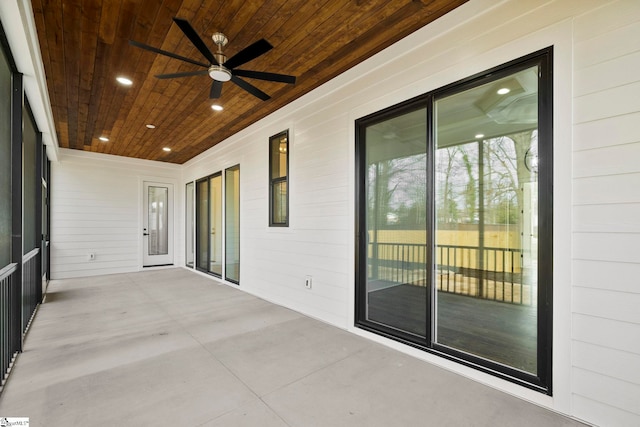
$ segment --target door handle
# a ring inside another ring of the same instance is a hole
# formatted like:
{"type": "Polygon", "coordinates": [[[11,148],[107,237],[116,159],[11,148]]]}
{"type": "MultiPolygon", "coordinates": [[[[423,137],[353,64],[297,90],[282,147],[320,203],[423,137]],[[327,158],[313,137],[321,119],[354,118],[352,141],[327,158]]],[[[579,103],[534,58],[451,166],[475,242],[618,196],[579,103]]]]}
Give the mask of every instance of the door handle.
{"type": "Polygon", "coordinates": [[[148,236],[149,234],[150,233],[143,232],[143,236],[148,236]]]}

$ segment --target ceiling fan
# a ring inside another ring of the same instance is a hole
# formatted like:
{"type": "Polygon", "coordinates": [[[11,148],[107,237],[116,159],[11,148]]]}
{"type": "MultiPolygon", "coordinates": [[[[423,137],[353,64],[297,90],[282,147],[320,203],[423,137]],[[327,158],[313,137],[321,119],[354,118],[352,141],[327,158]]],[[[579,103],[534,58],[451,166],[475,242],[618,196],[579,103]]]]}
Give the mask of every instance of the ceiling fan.
{"type": "Polygon", "coordinates": [[[167,79],[200,75],[208,75],[213,79],[209,97],[213,99],[220,98],[223,82],[230,81],[263,101],[270,99],[269,95],[241,78],[244,77],[268,81],[294,84],[296,80],[295,76],[274,73],[246,70],[236,68],[268,52],[272,47],[265,39],[261,39],[238,52],[230,58],[225,57],[222,49],[229,41],[223,33],[213,33],[212,38],[217,47],[217,52],[212,53],[188,21],[174,16],[174,21],[192,43],[210,63],[208,64],[197,61],[132,40],[128,42],[134,46],[186,62],[206,68],[205,70],[192,71],[169,74],[156,75],[155,77],[162,79],[167,79]]]}

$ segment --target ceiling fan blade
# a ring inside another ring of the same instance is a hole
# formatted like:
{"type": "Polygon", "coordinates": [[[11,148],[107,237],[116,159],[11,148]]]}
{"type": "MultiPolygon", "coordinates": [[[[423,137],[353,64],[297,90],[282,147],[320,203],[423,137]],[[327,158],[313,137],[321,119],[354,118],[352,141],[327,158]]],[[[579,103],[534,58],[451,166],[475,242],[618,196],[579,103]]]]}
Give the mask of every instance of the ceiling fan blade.
{"type": "Polygon", "coordinates": [[[243,89],[260,99],[266,101],[270,99],[270,96],[260,90],[254,86],[236,76],[232,76],[231,81],[243,89]]]}
{"type": "Polygon", "coordinates": [[[286,83],[293,84],[296,82],[296,77],[294,76],[265,72],[254,71],[248,70],[235,69],[231,72],[238,76],[251,78],[269,81],[286,83]]]}
{"type": "Polygon", "coordinates": [[[223,65],[227,68],[231,69],[237,66],[239,66],[256,58],[267,52],[273,48],[265,39],[261,39],[245,48],[227,60],[223,65]]]}
{"type": "Polygon", "coordinates": [[[223,83],[219,81],[215,80],[213,80],[210,91],[210,95],[209,98],[212,99],[216,99],[220,97],[221,95],[222,85],[223,83]]]}
{"type": "Polygon", "coordinates": [[[188,21],[180,18],[174,17],[173,19],[174,21],[192,43],[203,55],[210,63],[215,65],[219,65],[217,61],[212,53],[188,21]]]}
{"type": "Polygon", "coordinates": [[[197,71],[194,71],[177,73],[169,74],[155,75],[156,78],[163,79],[169,79],[173,78],[186,77],[200,75],[206,75],[208,74],[208,70],[201,70],[197,71]]]}
{"type": "Polygon", "coordinates": [[[129,42],[130,45],[150,51],[156,53],[164,55],[169,57],[187,62],[196,65],[208,68],[209,65],[173,53],[138,42],[131,40],[129,42]]]}

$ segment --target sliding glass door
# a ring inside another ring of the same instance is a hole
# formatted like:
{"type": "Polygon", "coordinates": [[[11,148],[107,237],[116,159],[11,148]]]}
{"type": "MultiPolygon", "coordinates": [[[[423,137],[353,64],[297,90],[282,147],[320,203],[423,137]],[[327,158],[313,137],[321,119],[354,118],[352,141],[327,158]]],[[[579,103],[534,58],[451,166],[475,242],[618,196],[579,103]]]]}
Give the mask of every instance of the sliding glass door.
{"type": "Polygon", "coordinates": [[[221,277],[222,275],[222,177],[221,172],[213,175],[196,182],[196,246],[197,258],[196,269],[221,277]]]}
{"type": "Polygon", "coordinates": [[[543,392],[550,393],[552,256],[552,124],[550,72],[551,52],[550,48],[356,121],[356,154],[357,166],[357,268],[356,325],[495,374],[543,392]]]}
{"type": "Polygon", "coordinates": [[[435,281],[437,314],[434,342],[452,349],[495,361],[533,374],[537,373],[537,276],[538,254],[537,250],[539,213],[537,184],[538,180],[535,155],[538,151],[538,78],[540,68],[536,65],[479,86],[439,98],[435,102],[435,231],[436,262],[435,281]],[[477,105],[482,110],[478,114],[494,114],[498,124],[485,125],[473,135],[462,136],[458,126],[459,116],[470,105],[477,105]]]}
{"type": "MultiPolygon", "coordinates": [[[[235,166],[225,170],[224,175],[220,172],[196,181],[195,198],[195,207],[196,219],[195,223],[196,249],[196,269],[227,280],[234,283],[239,283],[240,260],[240,241],[239,237],[240,229],[240,166],[235,166]]],[[[187,197],[187,212],[189,212],[189,202],[187,197]]]]}
{"type": "Polygon", "coordinates": [[[392,328],[402,333],[426,337],[427,316],[426,295],[426,245],[427,241],[426,222],[426,108],[401,113],[366,127],[365,172],[364,176],[366,212],[363,216],[365,226],[362,238],[366,240],[366,273],[363,277],[368,303],[364,315],[367,320],[392,328]]]}
{"type": "Polygon", "coordinates": [[[210,194],[209,199],[209,258],[208,271],[217,276],[222,276],[222,222],[222,175],[218,174],[209,178],[209,190],[210,194]]]}

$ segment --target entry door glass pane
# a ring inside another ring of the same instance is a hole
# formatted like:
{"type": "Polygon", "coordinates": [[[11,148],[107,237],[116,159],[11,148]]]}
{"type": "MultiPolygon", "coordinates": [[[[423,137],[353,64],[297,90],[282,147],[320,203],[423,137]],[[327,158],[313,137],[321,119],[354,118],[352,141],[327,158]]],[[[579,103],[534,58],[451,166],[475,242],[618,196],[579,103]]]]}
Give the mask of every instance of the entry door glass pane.
{"type": "Polygon", "coordinates": [[[210,248],[209,269],[210,272],[220,276],[222,275],[222,223],[222,175],[213,176],[209,181],[210,201],[209,244],[210,248]]]}
{"type": "Polygon", "coordinates": [[[496,81],[440,99],[435,104],[436,119],[435,168],[435,270],[433,274],[437,307],[435,343],[531,373],[537,373],[537,230],[538,216],[537,185],[538,67],[532,67],[496,81]]]}
{"type": "Polygon", "coordinates": [[[427,183],[426,164],[426,109],[421,109],[366,127],[366,188],[367,272],[366,290],[367,294],[367,319],[390,327],[422,337],[426,336],[427,297],[426,254],[426,187],[427,183]]]}
{"type": "Polygon", "coordinates": [[[168,255],[168,188],[164,187],[148,186],[148,225],[149,229],[148,252],[149,255],[168,255]]]}
{"type": "Polygon", "coordinates": [[[226,261],[225,278],[233,282],[239,283],[240,262],[240,170],[239,165],[225,170],[225,210],[226,261]]]}

